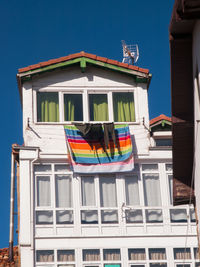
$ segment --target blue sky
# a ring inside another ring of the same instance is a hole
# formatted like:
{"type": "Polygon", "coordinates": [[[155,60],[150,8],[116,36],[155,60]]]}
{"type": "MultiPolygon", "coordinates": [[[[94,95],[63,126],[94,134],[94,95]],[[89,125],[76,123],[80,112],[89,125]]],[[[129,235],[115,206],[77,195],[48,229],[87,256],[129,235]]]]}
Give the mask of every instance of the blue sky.
{"type": "MultiPolygon", "coordinates": [[[[23,144],[22,131],[22,112],[16,79],[17,69],[43,61],[82,51],[117,60],[122,62],[122,53],[121,40],[125,40],[127,44],[138,44],[140,53],[139,59],[136,65],[140,67],[149,69],[153,76],[149,91],[149,103],[150,119],[163,113],[170,116],[170,68],[169,47],[168,28],[173,4],[173,0],[100,0],[88,0],[84,1],[78,0],[60,0],[56,1],[50,0],[14,0],[10,1],[0,0],[0,44],[1,62],[0,66],[1,80],[0,86],[3,97],[0,105],[1,115],[1,150],[0,159],[1,173],[0,177],[1,181],[0,194],[1,202],[0,239],[0,248],[8,246],[9,238],[9,208],[11,147],[13,143],[23,144]]],[[[15,235],[15,244],[18,239],[15,235]]]]}

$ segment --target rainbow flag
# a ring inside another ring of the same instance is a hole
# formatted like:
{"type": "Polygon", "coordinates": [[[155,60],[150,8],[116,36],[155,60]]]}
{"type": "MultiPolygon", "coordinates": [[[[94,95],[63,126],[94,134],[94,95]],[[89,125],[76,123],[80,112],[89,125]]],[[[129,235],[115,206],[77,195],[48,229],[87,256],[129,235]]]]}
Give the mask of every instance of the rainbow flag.
{"type": "Polygon", "coordinates": [[[83,137],[81,133],[75,126],[70,125],[68,126],[64,126],[64,128],[66,139],[70,152],[72,167],[73,171],[79,173],[93,173],[124,172],[133,170],[134,166],[133,153],[132,148],[132,144],[128,125],[115,125],[115,132],[117,143],[117,148],[114,144],[112,140],[110,140],[108,149],[105,148],[104,144],[103,147],[99,140],[90,140],[86,137],[83,137]]]}

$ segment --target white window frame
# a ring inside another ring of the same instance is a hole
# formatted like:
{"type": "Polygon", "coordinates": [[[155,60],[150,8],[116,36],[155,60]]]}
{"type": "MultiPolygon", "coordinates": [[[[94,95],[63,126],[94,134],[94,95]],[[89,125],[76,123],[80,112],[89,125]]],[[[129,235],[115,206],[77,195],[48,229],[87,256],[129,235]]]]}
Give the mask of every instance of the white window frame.
{"type": "Polygon", "coordinates": [[[55,171],[55,165],[61,165],[66,166],[66,164],[58,163],[44,163],[41,165],[51,165],[51,170],[49,171],[44,172],[40,171],[35,172],[34,178],[35,182],[35,213],[38,211],[52,211],[53,213],[53,223],[51,224],[36,224],[36,219],[35,222],[35,227],[39,228],[52,227],[61,227],[63,226],[68,227],[72,227],[74,224],[75,219],[74,216],[75,212],[74,203],[74,199],[73,195],[74,195],[73,185],[73,181],[72,172],[70,171],[55,171]],[[71,176],[71,181],[72,197],[71,202],[72,200],[72,207],[56,207],[56,189],[55,185],[56,177],[57,173],[59,175],[67,175],[71,176]],[[38,207],[37,204],[37,177],[46,177],[49,176],[50,178],[51,198],[51,206],[49,207],[38,207]],[[71,224],[57,224],[56,221],[56,212],[60,210],[62,211],[66,210],[67,211],[73,211],[73,223],[71,224]]]}
{"type": "Polygon", "coordinates": [[[98,123],[114,122],[113,100],[112,95],[112,93],[125,93],[132,92],[133,94],[135,113],[135,121],[133,122],[115,122],[117,124],[138,124],[139,116],[137,98],[137,88],[129,88],[131,89],[123,88],[118,88],[114,90],[113,88],[103,89],[95,88],[97,87],[91,88],[87,88],[81,89],[76,87],[74,88],[60,88],[58,89],[54,87],[53,88],[49,87],[43,88],[35,87],[33,91],[33,115],[32,113],[34,123],[39,125],[43,124],[48,125],[54,124],[52,125],[63,124],[70,124],[72,123],[68,121],[64,121],[64,94],[82,94],[83,108],[83,121],[80,122],[86,123],[90,122],[91,123],[98,123]],[[37,93],[40,92],[51,92],[58,93],[59,107],[59,121],[57,122],[38,122],[37,119],[37,93]],[[109,120],[107,121],[90,121],[89,118],[89,94],[107,94],[108,98],[108,108],[109,120]]]}

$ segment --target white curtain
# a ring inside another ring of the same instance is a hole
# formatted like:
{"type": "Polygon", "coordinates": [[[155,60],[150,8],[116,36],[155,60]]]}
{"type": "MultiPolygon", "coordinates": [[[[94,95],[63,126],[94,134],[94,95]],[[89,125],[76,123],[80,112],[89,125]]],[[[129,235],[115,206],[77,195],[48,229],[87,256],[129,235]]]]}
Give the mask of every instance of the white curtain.
{"type": "Polygon", "coordinates": [[[186,209],[171,209],[170,212],[171,218],[171,222],[187,222],[187,214],[186,209]]]}
{"type": "Polygon", "coordinates": [[[136,205],[140,205],[139,194],[138,183],[138,179],[137,175],[133,175],[133,176],[126,177],[125,180],[126,199],[126,204],[129,205],[133,206],[136,205]]]}
{"type": "Polygon", "coordinates": [[[117,205],[116,188],[116,182],[114,177],[105,177],[101,176],[99,180],[100,184],[100,197],[101,207],[116,207],[117,205]]]}
{"type": "Polygon", "coordinates": [[[42,206],[51,206],[51,198],[50,181],[50,176],[37,176],[37,206],[41,207],[42,206]]]}
{"type": "Polygon", "coordinates": [[[71,181],[71,177],[66,175],[56,175],[56,207],[66,207],[68,208],[72,207],[72,194],[71,181]]]}
{"type": "Polygon", "coordinates": [[[148,206],[161,206],[161,197],[160,188],[159,175],[155,174],[143,174],[144,188],[144,193],[145,205],[148,206]]]}
{"type": "Polygon", "coordinates": [[[143,219],[142,210],[126,210],[126,222],[129,223],[142,223],[143,221],[143,219]]]}
{"type": "Polygon", "coordinates": [[[37,211],[36,214],[36,224],[52,224],[53,222],[53,212],[51,211],[37,211]]]}
{"type": "Polygon", "coordinates": [[[61,210],[57,211],[56,212],[56,223],[59,224],[69,224],[73,223],[73,211],[69,210],[61,211],[63,210],[59,211],[61,210]]]}
{"type": "Polygon", "coordinates": [[[81,222],[84,223],[92,223],[90,224],[95,223],[93,224],[97,223],[98,223],[98,214],[97,210],[85,210],[81,211],[81,222]]]}
{"type": "Polygon", "coordinates": [[[169,182],[169,186],[170,198],[170,205],[173,205],[173,176],[172,175],[168,175],[169,182]]]}
{"type": "Polygon", "coordinates": [[[82,198],[82,206],[94,206],[96,205],[95,196],[95,191],[94,178],[92,177],[82,177],[81,182],[82,198]]]}

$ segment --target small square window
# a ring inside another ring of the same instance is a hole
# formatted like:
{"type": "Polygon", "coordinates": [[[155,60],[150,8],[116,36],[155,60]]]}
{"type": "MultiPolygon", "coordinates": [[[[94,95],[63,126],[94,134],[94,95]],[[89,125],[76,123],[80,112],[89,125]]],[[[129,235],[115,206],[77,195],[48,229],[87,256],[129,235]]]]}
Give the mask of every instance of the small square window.
{"type": "Polygon", "coordinates": [[[166,252],[165,248],[152,248],[150,249],[149,250],[149,259],[152,260],[166,260],[166,252]]]}
{"type": "Polygon", "coordinates": [[[170,138],[156,138],[155,140],[156,146],[172,146],[172,139],[170,138]]]}
{"type": "Polygon", "coordinates": [[[191,255],[190,248],[174,248],[174,259],[176,260],[180,260],[191,259],[191,255]]]}

